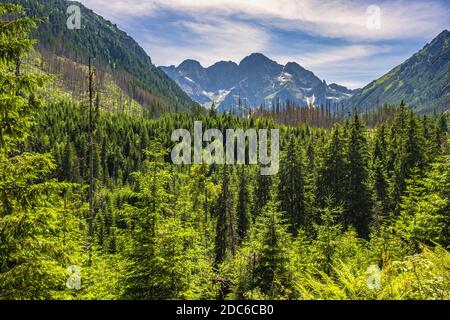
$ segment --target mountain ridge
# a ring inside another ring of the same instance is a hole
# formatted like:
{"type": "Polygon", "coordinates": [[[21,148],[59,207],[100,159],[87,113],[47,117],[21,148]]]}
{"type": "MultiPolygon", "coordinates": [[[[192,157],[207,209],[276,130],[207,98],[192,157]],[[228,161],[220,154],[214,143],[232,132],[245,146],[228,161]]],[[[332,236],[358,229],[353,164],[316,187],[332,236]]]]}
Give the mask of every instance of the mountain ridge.
{"type": "Polygon", "coordinates": [[[444,111],[450,109],[450,91],[448,85],[450,82],[450,31],[444,30],[420,50],[414,54],[404,62],[394,68],[378,79],[371,82],[349,100],[347,104],[347,109],[355,108],[360,111],[371,110],[382,104],[398,104],[402,101],[419,113],[426,113],[444,111]]]}
{"type": "Polygon", "coordinates": [[[159,67],[170,77],[194,100],[207,107],[214,103],[220,111],[228,111],[241,103],[245,107],[249,108],[261,106],[269,108],[280,102],[283,103],[287,101],[294,103],[299,106],[306,106],[313,100],[317,104],[339,104],[358,92],[336,84],[328,85],[325,81],[320,79],[312,72],[304,68],[296,62],[289,62],[285,65],[280,64],[260,53],[253,53],[243,58],[239,63],[228,61],[219,61],[206,68],[197,61],[190,59],[185,60],[179,66],[159,67]]]}
{"type": "MultiPolygon", "coordinates": [[[[141,106],[162,111],[169,110],[188,110],[194,103],[190,97],[172,80],[163,72],[153,64],[151,58],[133,38],[113,24],[79,2],[59,0],[8,0],[9,2],[21,5],[26,11],[28,16],[41,18],[45,19],[33,34],[38,41],[37,49],[42,55],[47,64],[58,58],[62,58],[70,60],[77,64],[87,65],[89,57],[93,57],[95,66],[99,72],[110,74],[117,85],[129,98],[137,101],[141,106]],[[65,24],[69,16],[66,12],[69,5],[77,5],[81,11],[81,30],[69,30],[65,24]]],[[[66,66],[57,71],[64,73],[66,66]]],[[[83,79],[70,79],[82,83],[83,79]]],[[[71,77],[71,74],[65,74],[64,78],[71,77]]]]}

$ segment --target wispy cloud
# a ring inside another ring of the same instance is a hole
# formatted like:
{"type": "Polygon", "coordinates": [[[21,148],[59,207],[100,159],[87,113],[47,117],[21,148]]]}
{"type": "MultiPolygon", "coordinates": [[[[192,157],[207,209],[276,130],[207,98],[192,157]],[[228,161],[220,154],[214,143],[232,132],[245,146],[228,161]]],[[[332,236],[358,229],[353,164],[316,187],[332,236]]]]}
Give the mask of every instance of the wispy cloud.
{"type": "Polygon", "coordinates": [[[430,0],[426,1],[412,0],[80,0],[84,4],[130,33],[147,51],[156,65],[178,64],[187,58],[199,60],[206,67],[219,60],[231,60],[237,62],[252,52],[260,52],[282,63],[294,60],[325,79],[356,87],[375,79],[408,57],[445,28],[450,28],[450,6],[447,0],[430,0]],[[370,15],[367,10],[373,4],[381,9],[381,24],[379,29],[366,27],[370,15]]]}
{"type": "Polygon", "coordinates": [[[108,16],[126,15],[130,17],[135,16],[148,16],[158,14],[158,10],[167,9],[195,16],[214,16],[229,17],[235,15],[263,21],[285,28],[298,29],[318,35],[351,39],[391,39],[422,36],[428,37],[442,27],[443,22],[448,24],[449,8],[438,1],[425,1],[409,0],[383,1],[328,0],[227,0],[83,0],[82,2],[95,8],[108,16]],[[369,16],[367,9],[370,5],[377,5],[381,10],[382,23],[379,30],[366,28],[369,16]]]}
{"type": "Polygon", "coordinates": [[[370,81],[374,80],[392,68],[406,59],[409,55],[391,54],[395,51],[395,47],[388,46],[364,45],[347,45],[335,47],[325,45],[316,47],[309,51],[296,54],[295,50],[285,55],[273,55],[274,59],[284,64],[293,61],[297,62],[306,68],[313,71],[317,76],[328,81],[329,83],[334,82],[352,88],[361,88],[370,81]]]}
{"type": "Polygon", "coordinates": [[[229,21],[225,19],[217,19],[210,21],[204,19],[200,21],[192,20],[182,20],[171,24],[172,31],[181,32],[187,36],[181,41],[174,41],[169,37],[156,37],[149,33],[143,39],[143,44],[146,50],[151,53],[152,59],[158,64],[177,64],[187,58],[194,59],[199,61],[207,67],[218,61],[218,59],[225,60],[238,61],[245,56],[258,51],[263,51],[269,46],[270,40],[270,35],[264,29],[258,28],[248,24],[229,21]]]}
{"type": "Polygon", "coordinates": [[[109,19],[113,19],[130,18],[138,16],[143,16],[148,15],[153,13],[157,7],[157,1],[149,0],[150,1],[142,0],[130,0],[126,1],[122,0],[77,0],[79,1],[88,7],[92,9],[97,13],[109,19]]]}
{"type": "Polygon", "coordinates": [[[303,66],[313,68],[312,67],[334,65],[340,62],[346,61],[348,62],[355,59],[367,57],[377,54],[388,52],[390,48],[386,46],[364,45],[350,45],[346,46],[341,46],[337,47],[327,46],[321,46],[319,50],[312,52],[308,52],[299,55],[275,56],[278,61],[285,63],[295,61],[301,63],[303,66]]]}

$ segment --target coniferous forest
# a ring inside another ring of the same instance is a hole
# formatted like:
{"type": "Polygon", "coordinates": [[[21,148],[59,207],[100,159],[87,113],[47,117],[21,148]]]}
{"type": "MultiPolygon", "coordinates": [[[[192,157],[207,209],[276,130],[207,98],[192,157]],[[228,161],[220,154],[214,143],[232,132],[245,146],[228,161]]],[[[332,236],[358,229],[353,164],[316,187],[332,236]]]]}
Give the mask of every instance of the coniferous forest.
{"type": "Polygon", "coordinates": [[[193,299],[282,300],[449,300],[450,295],[450,138],[448,113],[417,114],[404,103],[381,106],[374,111],[364,112],[291,107],[243,114],[204,109],[193,103],[189,111],[152,113],[145,109],[105,108],[105,101],[114,99],[98,90],[99,78],[93,67],[79,71],[88,84],[83,99],[75,99],[51,90],[59,78],[32,63],[38,53],[32,32],[41,22],[26,16],[20,6],[0,4],[0,217],[0,300],[96,299],[153,300],[193,299]],[[189,164],[173,165],[170,153],[175,144],[170,134],[179,127],[194,132],[194,121],[201,121],[204,128],[280,129],[280,161],[278,175],[266,176],[260,175],[260,165],[189,164]]]}

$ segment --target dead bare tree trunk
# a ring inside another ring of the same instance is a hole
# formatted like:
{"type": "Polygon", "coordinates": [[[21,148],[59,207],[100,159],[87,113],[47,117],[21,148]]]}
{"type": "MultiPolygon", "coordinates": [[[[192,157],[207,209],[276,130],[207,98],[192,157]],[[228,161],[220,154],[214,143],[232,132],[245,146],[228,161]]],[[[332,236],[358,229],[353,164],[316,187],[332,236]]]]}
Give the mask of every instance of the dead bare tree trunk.
{"type": "Polygon", "coordinates": [[[92,249],[93,237],[93,230],[94,208],[94,163],[93,159],[94,147],[93,124],[93,110],[94,88],[94,83],[93,85],[94,77],[94,71],[92,65],[91,58],[89,58],[89,122],[88,126],[89,134],[89,196],[89,214],[88,223],[89,231],[88,229],[89,249],[89,264],[91,264],[91,253],[92,249]]]}

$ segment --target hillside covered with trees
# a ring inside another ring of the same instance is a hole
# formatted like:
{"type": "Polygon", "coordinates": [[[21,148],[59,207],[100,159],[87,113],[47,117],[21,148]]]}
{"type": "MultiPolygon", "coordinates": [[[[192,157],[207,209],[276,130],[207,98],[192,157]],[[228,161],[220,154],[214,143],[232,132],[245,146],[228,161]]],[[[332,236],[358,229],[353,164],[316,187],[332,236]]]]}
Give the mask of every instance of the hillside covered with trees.
{"type": "MultiPolygon", "coordinates": [[[[53,78],[26,65],[35,43],[30,38],[30,31],[38,25],[18,6],[1,4],[0,9],[0,200],[0,299],[278,299],[282,300],[351,299],[450,299],[450,138],[447,113],[419,116],[402,104],[382,109],[370,114],[331,115],[324,110],[308,111],[276,110],[274,114],[240,116],[196,109],[155,115],[102,108],[102,95],[92,89],[88,103],[63,98],[49,99],[42,91],[53,78]],[[170,158],[171,134],[178,127],[194,131],[194,121],[202,121],[204,128],[280,129],[281,157],[279,174],[272,176],[260,175],[259,165],[173,165],[170,158]],[[283,121],[296,114],[298,121],[283,121]]],[[[91,85],[97,78],[89,71],[91,85]]]]}
{"type": "Polygon", "coordinates": [[[87,91],[86,70],[90,57],[97,70],[100,89],[105,95],[118,94],[116,101],[109,101],[104,105],[110,108],[122,108],[128,100],[133,100],[145,109],[150,110],[155,114],[168,111],[185,110],[189,109],[194,103],[164,72],[152,64],[151,59],[135,40],[122,31],[115,25],[99,16],[78,2],[68,2],[64,0],[8,0],[8,2],[21,5],[24,9],[27,16],[41,19],[32,35],[39,40],[36,47],[40,56],[39,67],[49,73],[60,75],[61,88],[65,91],[73,92],[75,101],[87,98],[82,94],[87,91]],[[75,5],[80,8],[81,25],[79,30],[71,30],[66,27],[67,20],[70,16],[67,12],[68,5],[75,5]],[[113,83],[115,87],[113,91],[110,87],[113,83]]]}
{"type": "Polygon", "coordinates": [[[393,104],[405,101],[418,113],[424,114],[434,112],[447,112],[450,108],[449,86],[450,80],[450,31],[444,30],[431,41],[423,48],[403,63],[396,67],[380,78],[370,83],[351,98],[347,104],[347,109],[357,108],[359,110],[373,109],[380,105],[387,103],[393,104]]]}

